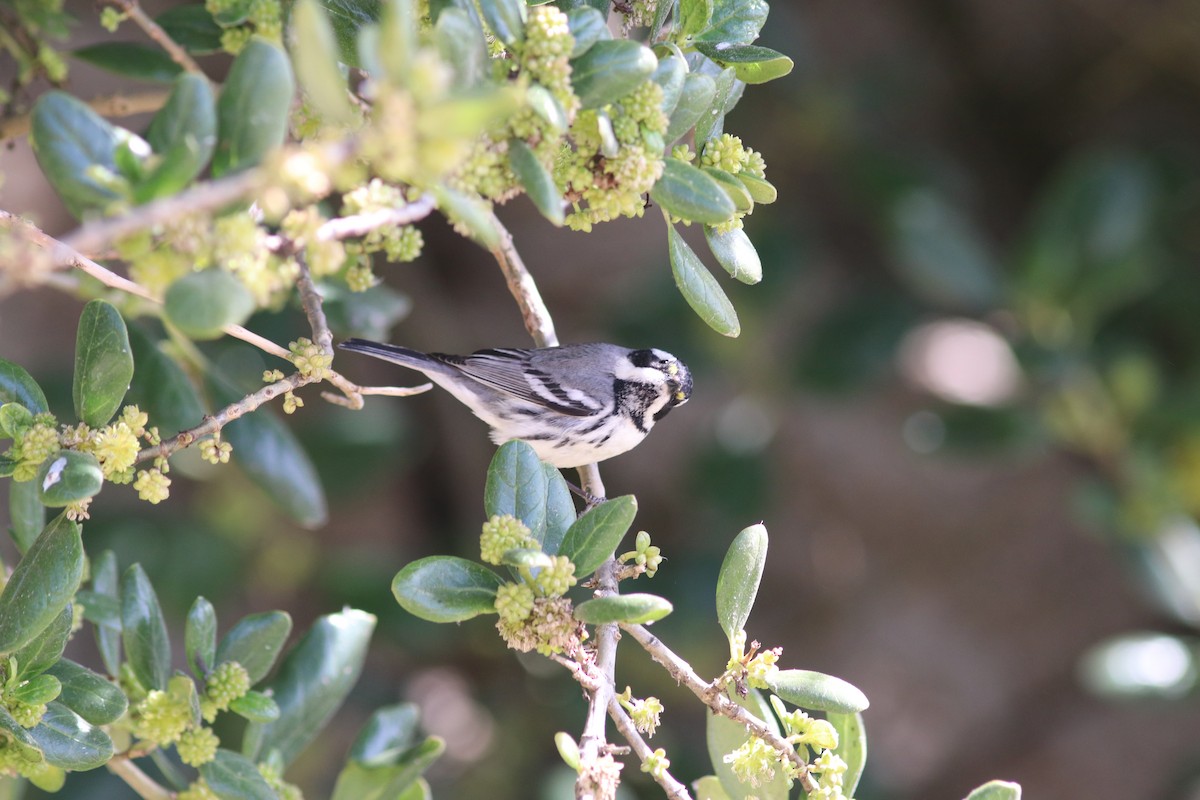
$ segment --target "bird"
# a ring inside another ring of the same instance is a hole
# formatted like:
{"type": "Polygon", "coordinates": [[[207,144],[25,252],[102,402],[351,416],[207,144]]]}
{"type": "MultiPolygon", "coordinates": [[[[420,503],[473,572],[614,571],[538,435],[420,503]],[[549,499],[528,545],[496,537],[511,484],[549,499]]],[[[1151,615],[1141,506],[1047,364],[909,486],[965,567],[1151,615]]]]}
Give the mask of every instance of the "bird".
{"type": "Polygon", "coordinates": [[[690,398],[693,385],[690,369],[672,354],[656,348],[633,349],[605,343],[585,343],[543,348],[491,348],[464,355],[425,353],[395,345],[351,338],[338,345],[342,349],[362,353],[421,372],[451,394],[491,427],[491,439],[498,445],[514,439],[527,442],[542,461],[558,468],[573,468],[610,459],[639,445],[659,419],[690,398]]]}

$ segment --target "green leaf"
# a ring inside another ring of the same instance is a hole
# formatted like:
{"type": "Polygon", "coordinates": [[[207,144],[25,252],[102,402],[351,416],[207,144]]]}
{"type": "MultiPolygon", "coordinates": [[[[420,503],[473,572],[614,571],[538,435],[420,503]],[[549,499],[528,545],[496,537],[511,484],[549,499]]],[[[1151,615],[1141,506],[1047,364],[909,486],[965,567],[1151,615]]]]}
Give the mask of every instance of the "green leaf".
{"type": "Polygon", "coordinates": [[[39,705],[48,703],[58,698],[62,690],[62,685],[58,678],[53,675],[42,673],[20,682],[10,688],[6,688],[6,696],[18,702],[30,705],[39,705]]]}
{"type": "Polygon", "coordinates": [[[73,622],[72,606],[69,602],[44,630],[12,656],[17,666],[16,677],[20,680],[27,679],[46,670],[60,659],[70,636],[73,622]]]}
{"type": "Polygon", "coordinates": [[[115,42],[107,41],[74,50],[72,54],[75,58],[118,75],[152,82],[167,83],[175,79],[182,71],[182,67],[172,60],[166,52],[156,47],[152,47],[133,42],[115,42]]]}
{"type": "Polygon", "coordinates": [[[18,403],[34,414],[46,412],[49,408],[43,391],[26,370],[14,363],[0,358],[0,405],[11,403],[18,403]]]}
{"type": "Polygon", "coordinates": [[[526,6],[524,0],[478,0],[478,8],[487,26],[507,47],[525,40],[526,6]]]}
{"type": "Polygon", "coordinates": [[[40,723],[29,732],[43,753],[48,764],[70,771],[85,771],[104,765],[113,757],[114,750],[112,741],[102,729],[95,727],[60,702],[53,702],[48,705],[47,710],[40,723]]]}
{"type": "Polygon", "coordinates": [[[218,128],[217,147],[212,166],[212,175],[216,177],[259,164],[267,154],[281,145],[287,135],[288,116],[295,89],[288,58],[280,47],[263,38],[253,37],[234,60],[218,100],[218,128]]]}
{"type": "MultiPolygon", "coordinates": [[[[730,764],[723,762],[724,756],[732,752],[745,743],[749,735],[742,725],[723,716],[710,713],[707,718],[707,742],[709,755],[713,769],[728,795],[735,798],[753,796],[761,800],[788,800],[788,785],[781,770],[776,770],[773,779],[757,786],[739,781],[730,764]]],[[[776,733],[780,733],[778,724],[767,702],[758,690],[750,688],[746,697],[739,697],[735,693],[729,698],[768,724],[776,733]]]]}
{"type": "Polygon", "coordinates": [[[339,125],[349,125],[359,118],[350,101],[346,79],[338,65],[339,53],[338,44],[332,27],[318,0],[297,0],[292,9],[289,30],[288,45],[293,55],[292,64],[298,81],[317,111],[329,122],[339,125]]]}
{"type": "Polygon", "coordinates": [[[611,40],[612,36],[608,28],[604,14],[589,6],[579,6],[567,12],[568,24],[574,39],[574,45],[569,58],[575,59],[587,52],[594,45],[598,42],[611,40]]]}
{"type": "Polygon", "coordinates": [[[662,89],[663,94],[662,111],[669,119],[679,102],[688,73],[687,63],[677,48],[674,48],[659,58],[658,65],[651,77],[662,89]]]}
{"type": "Polygon", "coordinates": [[[741,171],[737,176],[746,188],[754,202],[760,204],[772,204],[777,198],[777,191],[775,187],[764,179],[741,171]]]}
{"type": "Polygon", "coordinates": [[[55,90],[39,98],[32,111],[30,140],[37,160],[44,174],[72,215],[80,219],[89,211],[105,209],[120,196],[108,181],[98,179],[91,168],[97,167],[111,174],[117,173],[114,153],[121,139],[117,129],[82,102],[68,94],[55,90]]]}
{"type": "Polygon", "coordinates": [[[219,4],[219,9],[214,14],[214,20],[222,27],[229,27],[243,24],[248,20],[254,6],[254,0],[226,0],[219,4]]]}
{"type": "Polygon", "coordinates": [[[919,296],[936,304],[976,312],[986,310],[1001,300],[1001,269],[986,246],[984,238],[963,211],[936,191],[919,189],[906,193],[893,205],[890,234],[893,256],[899,277],[919,296]]]}
{"type": "Polygon", "coordinates": [[[374,57],[390,81],[398,86],[407,86],[412,74],[412,60],[417,48],[418,11],[414,0],[384,0],[379,24],[376,28],[374,57]]]}
{"type": "Polygon", "coordinates": [[[202,421],[205,411],[198,392],[187,374],[174,358],[168,355],[136,324],[127,331],[136,368],[125,402],[138,405],[148,415],[150,425],[156,426],[164,437],[197,425],[202,421]]]}
{"type": "Polygon", "coordinates": [[[783,700],[806,709],[845,714],[854,714],[864,711],[870,704],[862,692],[851,684],[837,677],[808,670],[788,669],[778,671],[768,682],[771,690],[783,700]]]}
{"type": "Polygon", "coordinates": [[[663,174],[650,192],[651,199],[673,216],[684,220],[714,225],[728,221],[736,211],[734,203],[716,180],[702,170],[676,158],[667,158],[664,162],[663,174]]]}
{"type": "Polygon", "coordinates": [[[637,512],[637,502],[634,496],[626,495],[604,501],[589,509],[572,524],[565,534],[559,553],[568,557],[576,566],[575,574],[578,579],[586,578],[611,556],[632,524],[637,512]]]}
{"type": "Polygon", "coordinates": [[[268,784],[253,762],[234,752],[219,748],[214,759],[200,767],[200,773],[211,791],[221,800],[278,800],[278,796],[268,784]]]}
{"type": "Polygon", "coordinates": [[[469,88],[480,83],[485,76],[489,62],[486,41],[482,30],[466,11],[456,8],[447,8],[439,15],[434,30],[434,38],[443,60],[454,69],[456,87],[469,88]]]}
{"type": "Polygon", "coordinates": [[[155,17],[155,21],[174,41],[182,46],[190,53],[196,55],[205,55],[222,51],[221,39],[223,30],[216,22],[203,4],[173,6],[155,17]]]}
{"type": "Polygon", "coordinates": [[[370,766],[393,765],[405,750],[411,747],[416,738],[419,715],[419,708],[414,703],[402,703],[377,709],[360,731],[349,751],[349,759],[370,766]]]}
{"type": "Polygon", "coordinates": [[[531,548],[513,548],[504,552],[501,559],[501,564],[520,569],[529,570],[533,575],[538,570],[551,566],[550,556],[539,549],[531,548]]]}
{"type": "Polygon", "coordinates": [[[210,601],[201,596],[196,598],[188,612],[185,628],[185,652],[187,661],[193,672],[198,677],[206,676],[217,665],[216,654],[217,620],[215,610],[210,601]]]}
{"type": "Polygon", "coordinates": [[[82,579],[84,559],[80,527],[61,514],[47,525],[14,569],[0,596],[0,654],[9,655],[26,646],[53,623],[70,601],[82,579]]]}
{"type": "Polygon", "coordinates": [[[720,624],[728,639],[733,642],[739,632],[743,631],[754,603],[765,564],[768,542],[767,531],[761,523],[744,529],[736,536],[724,558],[717,581],[716,596],[717,615],[720,624]]]}
{"type": "Polygon", "coordinates": [[[768,15],[769,7],[765,0],[714,0],[713,9],[707,30],[695,37],[700,41],[734,44],[748,44],[756,39],[768,15]]]}
{"type": "Polygon", "coordinates": [[[205,76],[192,73],[184,73],[178,78],[166,104],[155,115],[147,132],[146,138],[158,162],[145,177],[134,186],[134,201],[140,203],[174,194],[188,185],[207,165],[214,151],[216,139],[216,108],[210,85],[205,76]]]}
{"type": "Polygon", "coordinates": [[[82,606],[84,619],[97,625],[105,625],[117,631],[121,629],[120,604],[119,599],[92,591],[80,589],[75,595],[75,601],[82,606]]]}
{"type": "Polygon", "coordinates": [[[974,789],[965,800],[1020,800],[1022,793],[1021,786],[1016,783],[998,780],[993,780],[974,789]]]}
{"type": "Polygon", "coordinates": [[[74,408],[79,419],[94,428],[106,425],[120,407],[134,373],[134,364],[125,322],[115,307],[103,300],[95,299],[86,304],[82,312],[77,331],[73,389],[74,408]]]}
{"type": "Polygon", "coordinates": [[[669,251],[673,274],[677,286],[687,302],[706,324],[726,336],[735,337],[740,334],[740,324],[735,310],[720,286],[673,226],[668,224],[669,251]]]}
{"type": "Polygon", "coordinates": [[[723,233],[716,231],[712,226],[704,226],[704,234],[710,250],[720,265],[735,279],[746,284],[756,284],[762,280],[762,266],[757,252],[749,238],[742,229],[735,228],[723,233]]]}
{"type": "Polygon", "coordinates": [[[97,459],[92,454],[69,450],[62,450],[42,463],[35,481],[38,489],[38,500],[47,507],[61,507],[87,499],[97,494],[103,486],[103,475],[97,459]]]}
{"type": "Polygon", "coordinates": [[[706,775],[693,782],[696,800],[731,800],[730,796],[725,790],[718,777],[714,775],[706,775]]]}
{"type": "Polygon", "coordinates": [[[497,589],[504,581],[494,572],[474,562],[452,556],[432,556],[412,562],[399,571],[393,580],[392,591],[400,606],[413,615],[431,622],[458,622],[483,614],[495,613],[494,603],[497,589]]]}
{"type": "Polygon", "coordinates": [[[576,520],[576,510],[569,486],[559,470],[549,465],[544,464],[543,469],[546,474],[547,483],[546,516],[546,534],[541,543],[543,551],[550,555],[558,555],[565,533],[576,520]]]}
{"type": "Polygon", "coordinates": [[[448,187],[440,185],[430,189],[437,200],[438,206],[452,222],[460,222],[467,230],[474,241],[490,251],[496,249],[500,243],[500,236],[493,221],[491,212],[487,205],[476,198],[459,192],[448,187]]]}
{"type": "Polygon", "coordinates": [[[110,724],[125,714],[128,704],[125,694],[117,685],[98,674],[69,659],[61,659],[47,671],[61,682],[62,689],[59,701],[83,719],[94,725],[110,724]]]}
{"type": "Polygon", "coordinates": [[[549,170],[539,161],[531,148],[522,139],[512,137],[509,141],[509,159],[514,172],[534,204],[542,215],[558,228],[562,226],[564,218],[562,197],[549,170]]]}
{"type": "Polygon", "coordinates": [[[714,179],[734,204],[736,211],[746,213],[752,211],[754,204],[747,188],[735,175],[720,169],[712,167],[703,167],[702,171],[714,179]]]}
{"type": "Polygon", "coordinates": [[[364,28],[372,26],[381,19],[381,3],[377,0],[320,0],[328,16],[338,43],[341,62],[351,66],[363,66],[359,60],[358,42],[360,33],[364,28]]]}
{"type": "Polygon", "coordinates": [[[708,28],[713,15],[714,5],[713,0],[679,0],[678,33],[687,36],[696,36],[708,28]]]}
{"type": "Polygon", "coordinates": [[[279,707],[270,696],[256,691],[251,691],[230,703],[230,710],[249,721],[262,724],[273,722],[279,719],[281,713],[279,707]]]}
{"type": "Polygon", "coordinates": [[[128,568],[122,577],[120,585],[123,642],[128,662],[139,682],[147,689],[165,690],[171,673],[171,654],[167,628],[157,596],[145,572],[140,564],[135,563],[128,568]]]}
{"type": "MultiPolygon", "coordinates": [[[[253,482],[263,489],[270,498],[299,524],[308,528],[315,528],[325,523],[327,516],[327,506],[324,492],[313,464],[291,430],[267,410],[259,409],[228,424],[222,431],[223,438],[233,446],[233,459],[253,482]]],[[[226,405],[240,400],[241,396],[219,377],[210,374],[209,387],[218,405],[226,405]]]]}
{"type": "Polygon", "coordinates": [[[753,45],[729,45],[722,43],[697,42],[695,46],[697,50],[720,65],[733,67],[737,79],[749,84],[761,84],[789,74],[795,65],[792,59],[772,49],[753,45]]]}
{"type": "Polygon", "coordinates": [[[615,101],[631,91],[652,75],[659,63],[653,52],[638,42],[622,39],[596,42],[582,55],[572,60],[572,85],[581,102],[582,109],[599,108],[615,101]]]}
{"type": "Polygon", "coordinates": [[[284,611],[269,611],[246,616],[235,625],[222,639],[216,653],[216,664],[235,661],[241,664],[249,673],[252,686],[257,683],[269,673],[292,629],[292,618],[284,611]]]}
{"type": "MultiPolygon", "coordinates": [[[[95,594],[109,598],[120,607],[119,584],[119,574],[116,556],[112,551],[104,550],[92,559],[91,572],[93,590],[95,594]]],[[[96,625],[94,629],[98,648],[108,674],[112,676],[118,675],[121,658],[121,647],[122,633],[119,627],[115,629],[104,625],[96,625]]]]}
{"type": "Polygon", "coordinates": [[[575,617],[585,623],[597,625],[612,623],[644,624],[653,622],[663,618],[673,611],[672,603],[663,598],[652,594],[642,593],[632,593],[590,599],[578,604],[575,609],[575,617]]]}
{"type": "Polygon", "coordinates": [[[544,87],[538,84],[531,84],[526,91],[526,104],[536,115],[547,122],[553,131],[564,134],[568,127],[566,115],[561,103],[544,87]]]}
{"type": "MultiPolygon", "coordinates": [[[[678,6],[679,0],[657,0],[655,7],[655,13],[650,26],[647,41],[654,42],[658,40],[663,27],[668,17],[672,11],[678,12],[678,6]]],[[[607,1],[605,5],[607,8],[607,1]]]]}
{"type": "Polygon", "coordinates": [[[13,717],[6,707],[0,706],[0,739],[5,739],[14,744],[26,760],[37,762],[43,761],[44,757],[38,742],[30,731],[22,727],[13,717]]]}
{"type": "Polygon", "coordinates": [[[429,737],[419,744],[403,753],[395,764],[372,766],[353,760],[339,773],[332,800],[390,800],[410,797],[409,792],[420,776],[445,750],[444,741],[437,737],[429,737]]]}
{"type": "Polygon", "coordinates": [[[559,754],[563,761],[568,767],[577,772],[581,770],[581,753],[578,744],[570,734],[561,731],[555,734],[554,740],[559,754]]]}
{"type": "Polygon", "coordinates": [[[164,300],[164,309],[169,320],[185,334],[194,339],[206,340],[219,338],[226,325],[238,325],[245,321],[254,310],[255,304],[253,297],[242,281],[224,269],[214,267],[198,272],[192,272],[175,281],[167,290],[164,300]]]}
{"type": "Polygon", "coordinates": [[[834,752],[847,763],[847,770],[843,776],[843,791],[846,796],[853,796],[865,766],[868,750],[864,724],[860,713],[848,714],[829,713],[825,716],[838,732],[838,746],[834,752]]]}
{"type": "Polygon", "coordinates": [[[271,724],[251,723],[246,730],[242,751],[252,759],[277,751],[284,766],[290,763],[320,731],[340,706],[359,676],[376,619],[372,614],[348,608],[342,612],[321,617],[285,658],[277,674],[268,687],[280,709],[280,718],[271,724]]]}
{"type": "Polygon", "coordinates": [[[45,524],[45,508],[39,500],[38,491],[39,484],[35,481],[18,482],[8,481],[10,531],[20,553],[24,554],[32,544],[45,524]]]}
{"type": "Polygon", "coordinates": [[[714,92],[711,104],[701,115],[695,126],[695,140],[698,151],[702,151],[702,144],[721,135],[724,118],[736,100],[737,81],[735,71],[731,68],[725,68],[714,77],[714,92]]]}
{"type": "Polygon", "coordinates": [[[544,465],[526,442],[515,440],[503,444],[495,453],[488,469],[484,493],[484,510],[488,517],[509,514],[522,521],[529,529],[531,534],[540,544],[545,540],[548,484],[548,475],[544,465]]]}

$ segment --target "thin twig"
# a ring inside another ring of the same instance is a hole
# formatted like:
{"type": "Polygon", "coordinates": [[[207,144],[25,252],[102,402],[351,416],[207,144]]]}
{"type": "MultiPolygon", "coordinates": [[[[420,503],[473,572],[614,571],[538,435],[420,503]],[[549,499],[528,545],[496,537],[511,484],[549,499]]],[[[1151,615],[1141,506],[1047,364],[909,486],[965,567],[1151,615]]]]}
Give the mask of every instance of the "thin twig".
{"type": "Polygon", "coordinates": [[[122,755],[118,755],[109,760],[106,767],[121,779],[143,800],[172,800],[174,794],[159,784],[151,778],[129,759],[122,755]]]}
{"type": "Polygon", "coordinates": [[[329,355],[333,353],[333,338],[323,308],[323,300],[314,283],[306,260],[301,253],[296,255],[295,259],[299,267],[296,283],[301,302],[312,331],[313,341],[320,349],[323,354],[329,355]]]}
{"type": "Polygon", "coordinates": [[[166,51],[173,61],[185,70],[192,73],[203,75],[203,71],[186,50],[169,36],[140,6],[135,0],[107,0],[122,11],[153,40],[166,51]]]}
{"type": "MultiPolygon", "coordinates": [[[[637,730],[636,726],[614,695],[608,699],[608,712],[623,737],[629,742],[638,758],[644,763],[654,753],[637,730]]],[[[663,789],[670,800],[693,800],[686,787],[664,770],[649,773],[663,789]]]]}
{"type": "Polygon", "coordinates": [[[520,309],[526,329],[538,347],[553,347],[559,344],[552,320],[533,279],[515,248],[511,234],[493,214],[492,221],[500,236],[500,244],[492,252],[504,275],[509,289],[520,309]]]}
{"type": "MultiPolygon", "coordinates": [[[[100,96],[87,101],[87,105],[98,114],[105,117],[121,118],[158,110],[164,105],[169,95],[168,90],[151,90],[134,94],[115,94],[100,96]]],[[[27,134],[31,128],[32,112],[0,121],[0,143],[27,134]]]]}
{"type": "Polygon", "coordinates": [[[808,769],[808,765],[792,745],[780,736],[763,721],[727,697],[721,685],[706,682],[697,675],[688,662],[676,654],[642,625],[620,624],[621,629],[628,633],[679,683],[684,685],[713,711],[745,726],[748,732],[766,742],[796,766],[797,778],[806,792],[811,793],[818,789],[818,784],[808,769]]]}

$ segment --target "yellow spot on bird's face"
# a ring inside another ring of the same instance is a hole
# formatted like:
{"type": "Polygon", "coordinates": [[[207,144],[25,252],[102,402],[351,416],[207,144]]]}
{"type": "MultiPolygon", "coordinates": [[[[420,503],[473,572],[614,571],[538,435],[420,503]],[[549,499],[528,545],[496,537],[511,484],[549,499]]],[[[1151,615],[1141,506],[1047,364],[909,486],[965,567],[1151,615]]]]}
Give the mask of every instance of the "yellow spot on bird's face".
{"type": "Polygon", "coordinates": [[[681,391],[675,393],[675,398],[679,401],[685,401],[686,397],[685,393],[681,391]]]}
{"type": "Polygon", "coordinates": [[[668,375],[673,376],[678,375],[678,365],[674,363],[668,364],[667,371],[668,375]]]}

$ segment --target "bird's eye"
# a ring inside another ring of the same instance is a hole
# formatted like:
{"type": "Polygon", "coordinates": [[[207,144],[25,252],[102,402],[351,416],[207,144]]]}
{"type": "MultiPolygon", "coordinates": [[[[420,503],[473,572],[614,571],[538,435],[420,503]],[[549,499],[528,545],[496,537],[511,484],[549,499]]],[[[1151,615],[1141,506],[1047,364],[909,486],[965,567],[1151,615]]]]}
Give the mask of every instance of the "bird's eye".
{"type": "Polygon", "coordinates": [[[676,363],[672,363],[667,366],[667,375],[674,376],[678,374],[678,366],[676,363]]]}

